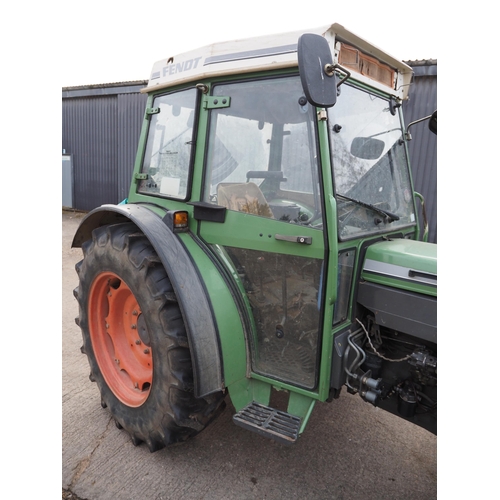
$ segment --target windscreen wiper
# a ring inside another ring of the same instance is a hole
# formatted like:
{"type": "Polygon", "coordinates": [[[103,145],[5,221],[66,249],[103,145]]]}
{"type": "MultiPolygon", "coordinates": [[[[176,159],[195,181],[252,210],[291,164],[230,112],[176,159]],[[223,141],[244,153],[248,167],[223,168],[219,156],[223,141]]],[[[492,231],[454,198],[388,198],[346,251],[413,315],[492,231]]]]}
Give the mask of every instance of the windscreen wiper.
{"type": "Polygon", "coordinates": [[[389,223],[399,220],[400,218],[399,216],[393,213],[386,210],[380,208],[374,205],[358,200],[351,198],[341,194],[337,194],[337,197],[354,203],[364,207],[370,209],[383,216],[385,220],[389,223]]]}

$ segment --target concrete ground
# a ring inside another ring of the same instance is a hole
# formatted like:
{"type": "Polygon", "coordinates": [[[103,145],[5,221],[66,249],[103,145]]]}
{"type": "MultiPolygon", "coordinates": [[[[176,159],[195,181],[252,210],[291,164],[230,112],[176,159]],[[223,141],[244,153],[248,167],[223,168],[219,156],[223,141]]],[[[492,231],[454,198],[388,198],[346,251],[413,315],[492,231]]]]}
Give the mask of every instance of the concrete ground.
{"type": "Polygon", "coordinates": [[[71,249],[71,242],[83,214],[62,211],[62,284],[63,288],[62,323],[62,478],[63,498],[94,500],[231,499],[290,499],[377,500],[388,499],[429,500],[437,497],[437,440],[435,436],[344,392],[332,404],[317,403],[305,432],[295,446],[287,447],[261,437],[234,425],[231,420],[234,409],[229,401],[226,410],[212,425],[191,441],[153,453],[144,445],[135,447],[126,433],[116,428],[108,411],[102,408],[96,384],[90,382],[87,358],[80,353],[81,333],[74,320],[77,315],[77,304],[72,292],[77,284],[77,276],[73,265],[81,259],[81,249],[71,249]]]}

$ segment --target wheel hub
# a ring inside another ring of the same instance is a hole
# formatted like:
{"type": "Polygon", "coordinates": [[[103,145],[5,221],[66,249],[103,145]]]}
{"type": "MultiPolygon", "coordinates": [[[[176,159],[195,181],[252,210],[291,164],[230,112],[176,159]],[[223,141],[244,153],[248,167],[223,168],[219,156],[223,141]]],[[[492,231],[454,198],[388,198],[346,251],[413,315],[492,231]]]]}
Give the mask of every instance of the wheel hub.
{"type": "Polygon", "coordinates": [[[149,395],[153,373],[153,363],[150,343],[150,339],[145,320],[136,298],[125,281],[112,272],[105,272],[98,275],[92,284],[89,297],[89,328],[92,345],[99,368],[109,388],[120,401],[128,406],[137,407],[143,404],[149,395]]]}

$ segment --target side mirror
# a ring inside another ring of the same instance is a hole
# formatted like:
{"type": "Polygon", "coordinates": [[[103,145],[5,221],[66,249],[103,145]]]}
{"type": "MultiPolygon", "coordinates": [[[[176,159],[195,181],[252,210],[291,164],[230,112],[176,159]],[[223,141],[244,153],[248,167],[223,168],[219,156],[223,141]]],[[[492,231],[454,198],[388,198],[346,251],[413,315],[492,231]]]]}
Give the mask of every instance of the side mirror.
{"type": "Polygon", "coordinates": [[[429,123],[429,130],[433,133],[437,135],[437,110],[431,115],[429,123]]]}
{"type": "Polygon", "coordinates": [[[298,44],[298,56],[299,72],[303,89],[308,102],[314,106],[327,108],[335,105],[337,97],[337,86],[335,73],[333,67],[333,60],[330,48],[326,39],[319,35],[311,34],[304,34],[299,37],[298,44]]]}
{"type": "Polygon", "coordinates": [[[351,145],[351,154],[356,157],[362,159],[373,160],[378,159],[381,155],[384,149],[385,145],[384,141],[368,137],[355,137],[351,145]]]}

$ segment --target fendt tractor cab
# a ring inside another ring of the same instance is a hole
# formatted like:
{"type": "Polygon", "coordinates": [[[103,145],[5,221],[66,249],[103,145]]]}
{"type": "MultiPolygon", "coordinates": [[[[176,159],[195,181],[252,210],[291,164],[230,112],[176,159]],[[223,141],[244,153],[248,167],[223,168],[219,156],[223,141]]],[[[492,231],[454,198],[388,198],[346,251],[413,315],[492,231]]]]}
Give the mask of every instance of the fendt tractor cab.
{"type": "Polygon", "coordinates": [[[235,408],[234,423],[285,443],[293,443],[304,430],[316,402],[334,402],[343,387],[372,404],[436,433],[437,391],[436,347],[437,265],[436,245],[425,242],[419,224],[421,197],[413,189],[401,103],[409,96],[412,69],[337,24],[320,29],[217,44],[155,63],[146,89],[148,100],[128,199],[117,205],[104,205],[85,215],[72,244],[83,249],[84,259],[77,264],[79,319],[85,352],[103,404],[137,445],[145,441],[151,451],[190,438],[202,430],[223,410],[226,396],[235,408]],[[287,398],[283,408],[273,402],[287,398]]]}

